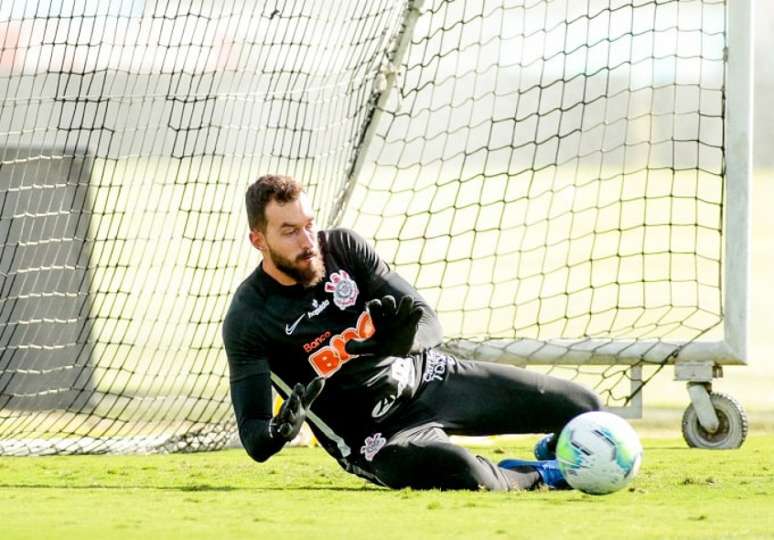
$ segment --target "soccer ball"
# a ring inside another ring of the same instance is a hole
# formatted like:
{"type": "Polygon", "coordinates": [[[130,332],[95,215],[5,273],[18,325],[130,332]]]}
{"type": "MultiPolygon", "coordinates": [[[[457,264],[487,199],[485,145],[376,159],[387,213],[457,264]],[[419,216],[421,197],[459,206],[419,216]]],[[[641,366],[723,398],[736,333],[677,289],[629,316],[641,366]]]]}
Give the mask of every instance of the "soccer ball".
{"type": "Polygon", "coordinates": [[[641,463],[643,450],[637,433],[625,420],[611,413],[597,411],[581,414],[570,421],[561,432],[557,442],[556,455],[561,472],[571,487],[590,494],[606,494],[619,490],[629,483],[637,474],[641,463]]]}

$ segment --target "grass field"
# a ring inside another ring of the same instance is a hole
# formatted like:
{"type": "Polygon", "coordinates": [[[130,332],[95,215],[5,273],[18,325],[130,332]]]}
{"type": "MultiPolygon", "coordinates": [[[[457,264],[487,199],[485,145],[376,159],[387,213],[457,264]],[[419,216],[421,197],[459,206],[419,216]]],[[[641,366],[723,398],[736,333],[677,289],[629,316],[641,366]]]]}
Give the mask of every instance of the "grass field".
{"type": "MultiPolygon", "coordinates": [[[[240,450],[198,454],[24,458],[0,458],[0,535],[4,540],[54,538],[85,540],[93,538],[380,538],[627,538],[774,538],[774,433],[753,435],[739,451],[689,450],[678,438],[645,438],[645,460],[639,476],[628,488],[609,496],[597,497],[575,492],[441,492],[391,491],[368,484],[345,473],[318,448],[288,448],[263,465],[255,464],[240,450]]],[[[475,451],[496,459],[509,455],[526,456],[532,437],[512,439],[475,451]]]]}

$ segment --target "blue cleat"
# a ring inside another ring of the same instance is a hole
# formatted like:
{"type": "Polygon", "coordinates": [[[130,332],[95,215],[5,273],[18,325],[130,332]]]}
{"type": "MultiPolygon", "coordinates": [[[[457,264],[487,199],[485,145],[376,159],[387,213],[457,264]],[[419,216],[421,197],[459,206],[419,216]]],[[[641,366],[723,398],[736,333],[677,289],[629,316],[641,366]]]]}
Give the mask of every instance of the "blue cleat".
{"type": "Polygon", "coordinates": [[[534,461],[515,459],[506,459],[497,464],[500,468],[513,469],[523,467],[530,467],[536,470],[540,476],[544,485],[551,489],[572,489],[563,476],[560,470],[556,459],[534,461]]]}
{"type": "Polygon", "coordinates": [[[549,445],[551,441],[554,437],[554,433],[549,433],[543,437],[535,444],[534,451],[534,455],[537,460],[549,460],[556,459],[556,455],[555,448],[550,450],[549,445]]]}

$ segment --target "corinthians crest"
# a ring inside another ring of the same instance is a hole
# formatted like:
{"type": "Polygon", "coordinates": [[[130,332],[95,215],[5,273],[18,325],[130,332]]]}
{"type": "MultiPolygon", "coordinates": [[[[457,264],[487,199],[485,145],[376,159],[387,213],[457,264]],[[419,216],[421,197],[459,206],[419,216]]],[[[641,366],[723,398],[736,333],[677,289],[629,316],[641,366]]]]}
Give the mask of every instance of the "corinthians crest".
{"type": "Polygon", "coordinates": [[[344,269],[330,275],[329,281],[325,283],[324,290],[333,294],[333,302],[341,311],[355,304],[359,291],[355,282],[344,269]]]}

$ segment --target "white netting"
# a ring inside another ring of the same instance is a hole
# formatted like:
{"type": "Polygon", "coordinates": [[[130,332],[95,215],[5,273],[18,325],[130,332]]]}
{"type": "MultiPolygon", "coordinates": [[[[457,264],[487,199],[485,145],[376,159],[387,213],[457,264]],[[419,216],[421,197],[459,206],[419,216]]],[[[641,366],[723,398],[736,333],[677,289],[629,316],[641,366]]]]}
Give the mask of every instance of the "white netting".
{"type": "MultiPolygon", "coordinates": [[[[278,172],[295,176],[307,185],[322,224],[343,223],[375,241],[378,251],[415,285],[439,312],[451,346],[497,358],[500,351],[533,363],[604,352],[609,363],[631,355],[659,363],[674,353],[673,342],[689,342],[712,332],[721,320],[721,233],[724,165],[725,5],[723,1],[590,0],[428,1],[412,29],[412,5],[400,1],[192,2],[3,3],[0,9],[0,139],[0,453],[198,450],[222,446],[234,432],[220,328],[231,293],[257,262],[246,236],[243,191],[259,174],[278,172]],[[391,92],[389,82],[395,67],[400,74],[391,92]]],[[[627,400],[626,369],[615,364],[594,377],[607,401],[627,400]]],[[[594,370],[575,367],[572,376],[594,370]]]]}

